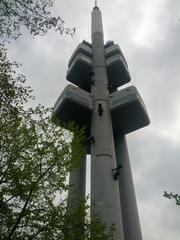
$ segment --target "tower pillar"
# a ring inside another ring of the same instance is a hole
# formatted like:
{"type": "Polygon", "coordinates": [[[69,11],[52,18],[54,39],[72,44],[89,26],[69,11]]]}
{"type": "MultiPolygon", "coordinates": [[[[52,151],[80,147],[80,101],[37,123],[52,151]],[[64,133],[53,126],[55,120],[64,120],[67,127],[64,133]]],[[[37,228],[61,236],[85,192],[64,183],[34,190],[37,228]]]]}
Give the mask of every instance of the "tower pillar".
{"type": "Polygon", "coordinates": [[[92,41],[93,69],[95,82],[91,90],[93,104],[91,128],[91,134],[94,138],[94,143],[91,147],[91,206],[92,204],[91,214],[92,218],[94,212],[99,214],[101,221],[109,227],[114,224],[115,226],[114,240],[124,240],[124,236],[122,222],[118,182],[113,181],[112,169],[116,168],[116,161],[113,136],[112,123],[109,105],[108,81],[105,61],[104,50],[103,31],[102,24],[101,13],[98,7],[94,7],[92,14],[92,41]]]}
{"type": "Polygon", "coordinates": [[[115,134],[114,139],[115,143],[115,147],[117,164],[118,165],[122,167],[120,170],[119,177],[118,177],[120,196],[121,194],[120,200],[122,212],[123,225],[125,240],[142,240],[142,236],[141,231],[139,218],[136,200],[134,187],[129,158],[126,140],[125,136],[124,136],[120,134],[115,134]]]}

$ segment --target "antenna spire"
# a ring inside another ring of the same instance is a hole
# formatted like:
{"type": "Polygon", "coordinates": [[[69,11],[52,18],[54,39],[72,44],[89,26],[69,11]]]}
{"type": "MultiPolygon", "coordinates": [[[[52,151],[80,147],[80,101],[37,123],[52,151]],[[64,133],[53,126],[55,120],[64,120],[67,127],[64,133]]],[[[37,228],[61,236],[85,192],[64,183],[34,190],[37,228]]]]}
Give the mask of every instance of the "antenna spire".
{"type": "Polygon", "coordinates": [[[97,0],[95,0],[95,7],[97,7],[97,0]]]}

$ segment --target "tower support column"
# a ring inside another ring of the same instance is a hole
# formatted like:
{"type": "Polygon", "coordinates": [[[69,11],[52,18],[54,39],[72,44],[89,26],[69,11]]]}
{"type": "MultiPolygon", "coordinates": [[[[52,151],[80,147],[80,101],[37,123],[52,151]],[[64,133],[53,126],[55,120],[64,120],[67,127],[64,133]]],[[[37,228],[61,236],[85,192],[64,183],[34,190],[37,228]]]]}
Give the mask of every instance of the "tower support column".
{"type": "Polygon", "coordinates": [[[86,189],[86,153],[84,153],[81,160],[80,165],[71,172],[69,178],[69,188],[70,186],[68,193],[68,212],[75,208],[79,206],[79,204],[83,201],[85,201],[86,189]]]}
{"type": "Polygon", "coordinates": [[[136,200],[134,187],[129,158],[128,153],[127,145],[125,136],[116,133],[114,137],[117,165],[122,166],[118,179],[119,183],[119,187],[120,195],[121,195],[120,200],[122,211],[123,226],[124,232],[125,240],[142,240],[142,236],[141,231],[139,218],[136,200]]]}

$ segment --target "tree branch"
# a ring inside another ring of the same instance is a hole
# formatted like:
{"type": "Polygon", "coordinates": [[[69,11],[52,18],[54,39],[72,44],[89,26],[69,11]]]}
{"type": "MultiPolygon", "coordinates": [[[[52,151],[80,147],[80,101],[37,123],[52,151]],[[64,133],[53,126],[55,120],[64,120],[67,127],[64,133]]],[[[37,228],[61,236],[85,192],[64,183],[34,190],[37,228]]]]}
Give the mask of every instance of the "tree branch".
{"type": "Polygon", "coordinates": [[[48,230],[46,229],[48,228],[44,227],[42,228],[41,228],[34,234],[29,237],[28,240],[32,240],[36,237],[42,232],[48,230]]]}
{"type": "Polygon", "coordinates": [[[31,196],[33,192],[33,185],[30,190],[27,198],[21,211],[18,218],[17,219],[15,223],[11,229],[8,237],[9,240],[12,238],[19,224],[24,216],[24,211],[25,211],[31,196]]]}
{"type": "Polygon", "coordinates": [[[18,16],[18,14],[21,18],[22,17],[24,16],[19,15],[19,13],[18,13],[15,11],[10,7],[8,5],[4,0],[1,0],[1,1],[6,8],[12,13],[16,16],[18,16]]]}
{"type": "Polygon", "coordinates": [[[38,16],[45,19],[46,20],[51,22],[52,23],[54,22],[50,20],[51,19],[44,16],[45,15],[40,14],[31,8],[27,6],[29,5],[25,4],[22,2],[18,0],[15,1],[17,2],[22,6],[26,8],[30,11],[37,15],[38,16]]]}
{"type": "Polygon", "coordinates": [[[4,181],[5,176],[11,165],[11,161],[10,161],[6,169],[2,174],[2,176],[0,180],[0,185],[5,182],[4,181]]]}

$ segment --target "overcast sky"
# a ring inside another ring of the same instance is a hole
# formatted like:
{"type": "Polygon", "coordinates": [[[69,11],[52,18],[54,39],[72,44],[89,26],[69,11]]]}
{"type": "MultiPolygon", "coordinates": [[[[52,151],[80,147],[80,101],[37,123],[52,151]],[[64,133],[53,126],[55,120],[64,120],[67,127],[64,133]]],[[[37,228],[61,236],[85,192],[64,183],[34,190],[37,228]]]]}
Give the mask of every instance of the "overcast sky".
{"type": "MultiPolygon", "coordinates": [[[[128,144],[141,224],[144,240],[180,240],[180,207],[177,207],[173,201],[163,198],[163,191],[165,190],[180,193],[180,73],[180,20],[180,0],[99,0],[98,4],[103,14],[103,21],[105,36],[105,41],[112,40],[120,45],[128,63],[132,79],[130,85],[135,85],[138,89],[145,103],[150,116],[151,124],[147,127],[127,135],[128,144]]],[[[40,37],[32,38],[27,32],[21,38],[10,45],[9,54],[11,58],[23,64],[21,69],[28,79],[28,83],[34,89],[36,97],[36,101],[47,106],[53,106],[56,100],[63,89],[68,83],[66,79],[67,64],[71,55],[78,43],[85,39],[90,41],[91,17],[91,12],[94,2],[89,0],[80,0],[76,1],[70,0],[63,1],[57,0],[53,9],[53,13],[61,16],[70,27],[76,27],[76,35],[72,38],[69,36],[61,36],[57,33],[49,32],[46,37],[40,37]]]]}

